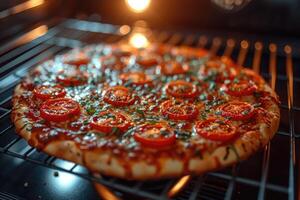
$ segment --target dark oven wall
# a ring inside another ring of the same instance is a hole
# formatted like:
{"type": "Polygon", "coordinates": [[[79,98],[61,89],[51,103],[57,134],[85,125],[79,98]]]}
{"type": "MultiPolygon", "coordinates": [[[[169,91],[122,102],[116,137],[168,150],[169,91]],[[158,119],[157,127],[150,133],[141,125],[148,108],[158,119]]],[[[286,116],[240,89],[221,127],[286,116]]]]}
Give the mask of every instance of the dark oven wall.
{"type": "Polygon", "coordinates": [[[139,19],[145,19],[154,27],[172,28],[173,27],[179,28],[200,29],[219,29],[243,32],[263,33],[275,35],[279,35],[300,36],[300,28],[299,24],[300,16],[300,1],[296,0],[252,0],[248,5],[241,9],[233,12],[224,10],[212,3],[213,0],[152,0],[150,7],[144,13],[136,14],[130,11],[126,5],[124,0],[80,0],[76,2],[81,4],[80,11],[84,13],[98,13],[104,21],[120,24],[130,24],[139,19]]]}
{"type": "Polygon", "coordinates": [[[49,24],[59,17],[67,17],[74,16],[77,9],[78,2],[70,0],[1,0],[0,7],[0,42],[6,42],[12,38],[16,38],[28,31],[32,30],[32,28],[37,27],[46,23],[49,24]]]}
{"type": "Polygon", "coordinates": [[[300,20],[300,1],[296,0],[243,0],[251,2],[247,6],[237,11],[227,11],[215,5],[212,1],[221,1],[219,0],[152,0],[149,9],[142,13],[137,14],[130,11],[127,6],[124,0],[31,0],[31,9],[30,4],[26,4],[27,0],[2,0],[0,7],[0,41],[4,41],[11,37],[17,37],[19,33],[36,24],[51,20],[58,17],[84,17],[93,14],[98,14],[102,21],[117,24],[131,24],[137,20],[144,19],[149,23],[151,27],[168,29],[177,28],[191,30],[191,29],[200,30],[221,30],[248,33],[265,33],[271,35],[300,36],[300,27],[298,23],[300,20]],[[11,9],[24,3],[27,8],[17,14],[11,9]],[[39,4],[33,7],[32,4],[39,4]]]}

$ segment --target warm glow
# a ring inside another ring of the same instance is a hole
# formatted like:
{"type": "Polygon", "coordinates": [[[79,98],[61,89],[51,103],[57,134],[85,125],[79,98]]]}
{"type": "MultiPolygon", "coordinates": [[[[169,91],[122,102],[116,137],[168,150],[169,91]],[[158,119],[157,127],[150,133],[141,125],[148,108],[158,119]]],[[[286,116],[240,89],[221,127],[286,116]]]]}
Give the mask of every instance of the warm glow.
{"type": "Polygon", "coordinates": [[[149,44],[149,42],[146,36],[141,33],[136,33],[132,35],[129,40],[130,45],[134,46],[136,48],[144,48],[148,46],[149,44]]]}
{"type": "Polygon", "coordinates": [[[131,29],[128,25],[124,25],[120,27],[119,30],[120,34],[125,35],[129,33],[131,29]]]}
{"type": "Polygon", "coordinates": [[[113,192],[103,185],[99,183],[94,182],[94,185],[96,190],[101,198],[105,200],[119,200],[121,199],[117,197],[113,192]]]}
{"type": "Polygon", "coordinates": [[[181,191],[188,182],[189,181],[191,177],[188,175],[186,176],[184,176],[177,181],[169,191],[168,193],[168,197],[173,197],[181,191]]]}
{"type": "Polygon", "coordinates": [[[47,33],[48,29],[49,28],[45,25],[42,25],[38,27],[25,34],[19,38],[17,39],[15,43],[18,45],[20,45],[30,42],[35,39],[42,36],[47,33]]]}
{"type": "Polygon", "coordinates": [[[44,0],[31,0],[27,1],[12,8],[12,13],[14,14],[19,13],[26,10],[40,5],[44,3],[44,0]]]}
{"type": "Polygon", "coordinates": [[[48,29],[49,28],[45,25],[41,25],[43,26],[40,26],[25,34],[23,36],[19,38],[18,39],[16,43],[20,43],[23,44],[31,41],[47,33],[48,29]]]}
{"type": "Polygon", "coordinates": [[[29,0],[8,9],[4,10],[0,12],[0,19],[10,16],[12,14],[16,14],[27,10],[41,5],[46,1],[43,0],[29,0]]]}
{"type": "Polygon", "coordinates": [[[140,13],[138,12],[142,12],[148,8],[150,4],[150,0],[126,0],[127,5],[135,12],[140,13]]]}

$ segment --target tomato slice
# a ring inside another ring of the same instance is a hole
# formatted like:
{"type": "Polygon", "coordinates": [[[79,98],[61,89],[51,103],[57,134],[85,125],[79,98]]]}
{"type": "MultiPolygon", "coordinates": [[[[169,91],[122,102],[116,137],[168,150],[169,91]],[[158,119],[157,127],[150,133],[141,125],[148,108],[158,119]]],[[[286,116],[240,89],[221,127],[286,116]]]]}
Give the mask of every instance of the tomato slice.
{"type": "Polygon", "coordinates": [[[147,68],[152,67],[157,65],[159,61],[157,60],[159,60],[157,56],[152,54],[147,53],[147,54],[137,56],[136,61],[136,63],[143,67],[147,68]]]}
{"type": "Polygon", "coordinates": [[[101,57],[100,62],[103,69],[119,70],[123,70],[126,66],[126,65],[122,60],[121,58],[116,56],[117,55],[109,55],[101,57]]]}
{"type": "Polygon", "coordinates": [[[182,100],[176,99],[178,100],[168,100],[162,103],[161,106],[161,113],[170,119],[177,120],[192,120],[196,118],[197,118],[199,112],[195,105],[194,105],[190,103],[186,103],[182,100]]]}
{"type": "Polygon", "coordinates": [[[241,96],[245,96],[253,94],[258,89],[256,85],[252,82],[243,80],[241,80],[237,82],[231,81],[231,83],[223,85],[221,88],[221,90],[225,91],[228,94],[232,96],[237,96],[235,97],[241,96]]]}
{"type": "Polygon", "coordinates": [[[183,65],[180,63],[176,61],[170,61],[166,62],[162,62],[158,67],[159,72],[165,75],[169,76],[173,75],[184,74],[189,70],[189,66],[187,65],[183,65]]]}
{"type": "Polygon", "coordinates": [[[71,118],[80,114],[80,104],[75,101],[71,99],[65,98],[57,98],[55,99],[51,99],[46,101],[41,105],[40,112],[41,117],[49,121],[62,122],[71,119],[71,118]]]}
{"type": "Polygon", "coordinates": [[[204,121],[200,121],[196,122],[195,127],[196,132],[204,138],[216,141],[227,141],[233,138],[237,135],[236,128],[226,122],[220,120],[214,119],[216,118],[212,118],[204,121]]]}
{"type": "Polygon", "coordinates": [[[218,60],[213,60],[213,59],[206,62],[205,65],[200,68],[199,73],[200,79],[204,80],[210,78],[211,78],[217,82],[223,82],[227,79],[231,80],[235,78],[237,76],[238,72],[237,68],[235,67],[230,66],[223,62],[221,62],[218,60]]]}
{"type": "Polygon", "coordinates": [[[34,96],[40,99],[45,100],[52,98],[64,97],[66,94],[66,93],[65,89],[61,86],[57,85],[53,86],[45,85],[39,85],[41,86],[36,86],[33,91],[34,96]]]}
{"type": "Polygon", "coordinates": [[[137,128],[133,135],[135,140],[145,146],[154,148],[167,147],[175,143],[176,141],[176,137],[174,132],[169,128],[161,124],[145,124],[137,128]]]}
{"type": "Polygon", "coordinates": [[[93,117],[91,123],[90,122],[91,127],[104,133],[112,133],[114,129],[114,128],[118,128],[122,133],[126,131],[127,131],[128,127],[129,129],[130,123],[126,116],[118,112],[112,111],[103,111],[98,114],[98,115],[93,117]]]}
{"type": "Polygon", "coordinates": [[[120,79],[125,82],[130,82],[135,85],[138,85],[151,84],[151,80],[149,76],[148,77],[145,73],[141,72],[130,72],[132,73],[128,72],[130,73],[124,73],[119,76],[120,79]]]}
{"type": "Polygon", "coordinates": [[[115,86],[110,88],[106,91],[104,96],[103,99],[105,102],[115,106],[126,106],[131,105],[135,102],[136,98],[133,95],[131,91],[127,88],[123,86],[115,86]]]}
{"type": "Polygon", "coordinates": [[[79,54],[75,55],[75,57],[72,57],[64,62],[66,64],[73,65],[78,67],[82,65],[86,65],[89,64],[90,60],[90,58],[86,55],[83,53],[77,53],[79,54]]]}
{"type": "Polygon", "coordinates": [[[223,62],[221,63],[223,63],[228,67],[237,67],[237,64],[235,63],[234,62],[232,59],[226,56],[221,56],[220,60],[223,62]]]}
{"type": "Polygon", "coordinates": [[[245,68],[243,68],[240,72],[239,77],[237,77],[241,80],[245,80],[250,81],[250,80],[254,82],[259,85],[260,84],[265,82],[263,78],[258,75],[252,70],[245,68]]]}
{"type": "Polygon", "coordinates": [[[149,51],[154,53],[155,54],[163,55],[169,52],[171,52],[169,51],[173,48],[172,47],[171,45],[161,44],[155,44],[151,45],[148,49],[149,51]]]}
{"type": "Polygon", "coordinates": [[[58,82],[65,86],[75,86],[82,85],[86,83],[87,83],[88,79],[88,73],[78,70],[80,69],[75,69],[72,67],[68,68],[66,68],[66,69],[59,72],[57,77],[56,78],[58,82]]]}
{"type": "Polygon", "coordinates": [[[232,101],[220,106],[219,109],[220,112],[223,117],[228,117],[233,120],[246,120],[250,118],[255,114],[255,110],[253,106],[250,104],[245,102],[237,101],[232,101]]]}
{"type": "Polygon", "coordinates": [[[128,57],[132,55],[134,52],[135,54],[135,49],[132,47],[128,45],[124,44],[122,45],[118,45],[112,46],[112,54],[118,57],[128,57]]]}
{"type": "Polygon", "coordinates": [[[208,52],[206,50],[197,48],[194,48],[186,46],[181,46],[183,47],[179,47],[172,49],[172,54],[177,55],[181,55],[187,57],[195,57],[200,58],[208,55],[208,52]]]}
{"type": "Polygon", "coordinates": [[[198,92],[197,87],[191,83],[182,80],[178,80],[176,81],[171,81],[171,82],[167,84],[166,88],[166,92],[170,95],[177,98],[192,98],[196,97],[196,96],[198,92]]]}

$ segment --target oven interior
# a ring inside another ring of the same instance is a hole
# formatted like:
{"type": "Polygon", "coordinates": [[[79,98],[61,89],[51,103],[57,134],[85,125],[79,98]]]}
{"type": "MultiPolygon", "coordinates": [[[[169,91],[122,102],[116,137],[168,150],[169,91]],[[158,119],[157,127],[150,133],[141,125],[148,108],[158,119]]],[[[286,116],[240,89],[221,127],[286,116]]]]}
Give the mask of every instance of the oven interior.
{"type": "Polygon", "coordinates": [[[67,9],[62,13],[58,13],[57,8],[60,3],[51,0],[47,1],[26,1],[12,1],[1,7],[0,18],[1,27],[0,34],[0,102],[0,199],[14,200],[19,199],[174,199],[183,200],[208,199],[296,199],[298,195],[298,181],[300,124],[296,122],[300,117],[300,59],[299,38],[293,35],[283,36],[268,34],[250,34],[246,32],[238,33],[224,30],[206,29],[201,30],[189,29],[153,27],[148,29],[147,36],[150,42],[155,42],[208,48],[212,54],[229,56],[240,64],[259,72],[270,84],[280,97],[281,120],[279,130],[269,145],[249,159],[226,169],[208,173],[196,177],[186,176],[176,179],[171,179],[159,181],[126,181],[110,177],[92,175],[84,167],[45,154],[27,145],[25,141],[16,134],[10,116],[12,106],[11,101],[14,88],[32,67],[58,54],[64,53],[72,48],[100,42],[111,43],[129,39],[141,28],[139,23],[128,26],[111,24],[107,21],[104,22],[98,13],[78,12],[80,5],[66,1],[71,8],[67,9]],[[26,7],[23,10],[16,6],[21,4],[26,7]],[[126,27],[128,31],[121,33],[122,28],[126,27]],[[98,189],[97,193],[94,187],[98,189]]]}

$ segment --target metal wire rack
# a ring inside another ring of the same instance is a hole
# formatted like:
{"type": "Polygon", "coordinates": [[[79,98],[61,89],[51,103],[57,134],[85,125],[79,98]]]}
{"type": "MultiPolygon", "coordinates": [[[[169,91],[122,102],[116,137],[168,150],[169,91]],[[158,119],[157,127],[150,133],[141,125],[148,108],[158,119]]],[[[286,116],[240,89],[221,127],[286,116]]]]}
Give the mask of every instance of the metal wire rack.
{"type": "MultiPolygon", "coordinates": [[[[12,94],[14,88],[31,67],[57,54],[62,53],[72,48],[95,42],[112,42],[120,40],[123,36],[119,34],[119,27],[113,25],[74,19],[67,19],[49,28],[45,25],[38,27],[9,43],[0,47],[0,141],[0,154],[22,159],[35,164],[73,174],[100,184],[119,192],[133,195],[138,198],[149,199],[187,199],[191,200],[200,199],[288,199],[292,200],[296,198],[297,173],[296,168],[298,160],[295,150],[298,146],[300,134],[300,127],[295,123],[300,114],[300,95],[294,92],[300,85],[300,77],[293,76],[293,69],[297,71],[293,66],[300,63],[300,57],[293,51],[292,46],[276,42],[272,43],[253,39],[243,39],[226,37],[207,33],[193,34],[159,31],[153,31],[151,38],[152,41],[177,45],[184,45],[204,47],[209,49],[213,54],[230,56],[240,64],[249,67],[262,74],[281,98],[281,122],[279,130],[272,142],[262,151],[249,159],[230,168],[196,177],[187,176],[180,179],[141,182],[133,181],[126,181],[109,177],[98,178],[88,173],[84,167],[45,154],[27,145],[27,143],[14,132],[14,127],[10,119],[12,94]],[[184,186],[180,192],[171,193],[172,189],[180,184],[184,186]]],[[[5,197],[10,194],[0,194],[5,197]]]]}

